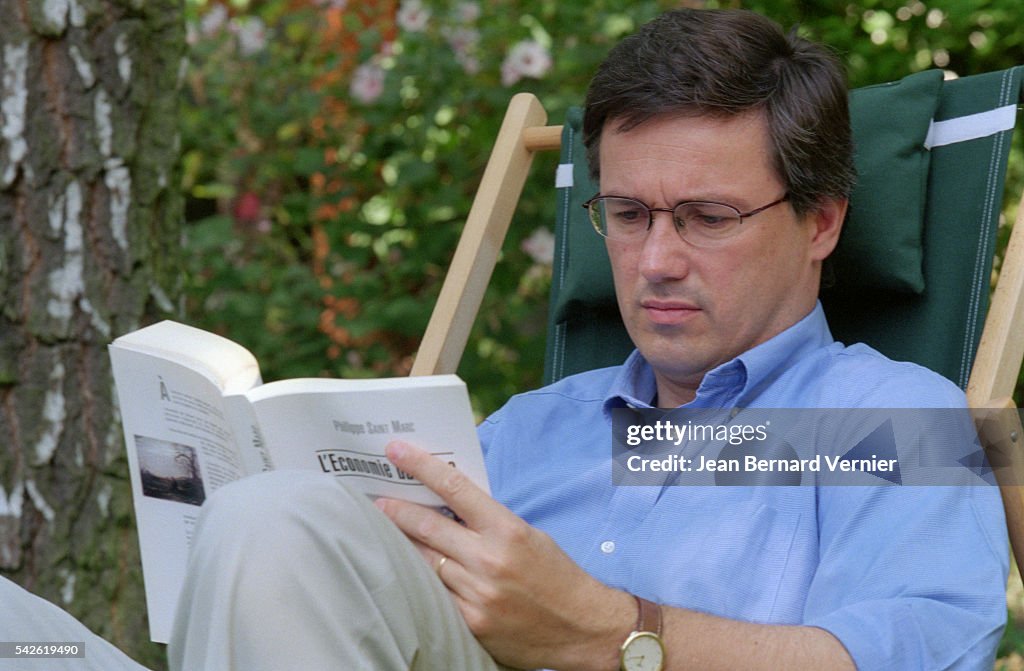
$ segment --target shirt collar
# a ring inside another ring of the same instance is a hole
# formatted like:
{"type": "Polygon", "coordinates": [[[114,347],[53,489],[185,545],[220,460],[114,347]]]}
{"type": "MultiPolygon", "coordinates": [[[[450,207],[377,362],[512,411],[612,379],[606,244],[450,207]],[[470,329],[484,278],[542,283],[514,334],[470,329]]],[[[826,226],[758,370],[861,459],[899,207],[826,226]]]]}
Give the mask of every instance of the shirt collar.
{"type": "MultiPolygon", "coordinates": [[[[697,391],[697,397],[685,407],[740,407],[747,404],[783,372],[812,351],[825,347],[833,342],[822,307],[819,302],[808,315],[781,333],[713,369],[706,374],[697,391]]],[[[611,409],[619,407],[649,408],[656,393],[656,383],[653,370],[638,350],[634,350],[624,363],[605,397],[604,410],[609,417],[611,409]]]]}

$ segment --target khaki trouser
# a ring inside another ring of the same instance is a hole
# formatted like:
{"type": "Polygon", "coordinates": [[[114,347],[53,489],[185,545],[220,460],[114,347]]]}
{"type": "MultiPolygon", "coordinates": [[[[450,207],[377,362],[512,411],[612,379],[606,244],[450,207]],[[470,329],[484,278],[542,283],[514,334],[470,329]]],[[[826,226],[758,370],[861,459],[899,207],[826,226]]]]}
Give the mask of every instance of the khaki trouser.
{"type": "Polygon", "coordinates": [[[383,671],[412,669],[447,671],[500,669],[469,631],[448,591],[405,536],[364,496],[349,491],[340,481],[315,472],[280,471],[247,478],[218,490],[205,503],[196,529],[186,583],[179,602],[169,653],[170,667],[176,671],[351,670],[383,671]]]}
{"type": "MultiPolygon", "coordinates": [[[[145,667],[141,666],[111,644],[93,633],[75,618],[55,605],[25,590],[9,580],[0,578],[0,641],[7,643],[37,643],[60,644],[75,643],[84,644],[84,658],[44,658],[10,657],[0,660],[0,669],[54,671],[146,671],[145,667]]],[[[5,652],[13,654],[13,649],[5,652]]]]}

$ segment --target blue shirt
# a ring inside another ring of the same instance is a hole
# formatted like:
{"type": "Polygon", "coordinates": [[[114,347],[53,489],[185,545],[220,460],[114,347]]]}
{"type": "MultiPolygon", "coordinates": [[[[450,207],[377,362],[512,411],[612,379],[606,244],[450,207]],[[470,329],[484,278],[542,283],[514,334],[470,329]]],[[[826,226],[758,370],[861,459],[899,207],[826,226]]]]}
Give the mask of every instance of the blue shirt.
{"type": "MultiPolygon", "coordinates": [[[[579,565],[603,583],[665,604],[751,622],[802,624],[826,628],[843,643],[860,669],[991,669],[1006,617],[1005,589],[1009,556],[1002,505],[996,487],[794,486],[732,487],[658,486],[612,486],[610,410],[627,404],[647,408],[656,391],[653,370],[636,351],[621,366],[586,372],[514,398],[479,426],[493,495],[530,524],[548,533],[579,565]]],[[[894,362],[862,344],[846,347],[831,338],[821,306],[786,331],[706,374],[690,407],[877,408],[964,407],[964,394],[952,383],[918,365],[894,362]]]]}

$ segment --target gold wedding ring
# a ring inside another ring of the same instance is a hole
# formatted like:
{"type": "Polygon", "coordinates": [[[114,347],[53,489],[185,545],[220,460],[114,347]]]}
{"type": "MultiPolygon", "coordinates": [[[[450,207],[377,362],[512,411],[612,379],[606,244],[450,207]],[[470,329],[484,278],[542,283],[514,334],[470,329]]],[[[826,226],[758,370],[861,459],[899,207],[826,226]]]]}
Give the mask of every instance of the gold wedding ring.
{"type": "Polygon", "coordinates": [[[440,579],[441,570],[445,563],[448,561],[449,557],[442,555],[441,559],[438,562],[434,570],[440,579]]]}

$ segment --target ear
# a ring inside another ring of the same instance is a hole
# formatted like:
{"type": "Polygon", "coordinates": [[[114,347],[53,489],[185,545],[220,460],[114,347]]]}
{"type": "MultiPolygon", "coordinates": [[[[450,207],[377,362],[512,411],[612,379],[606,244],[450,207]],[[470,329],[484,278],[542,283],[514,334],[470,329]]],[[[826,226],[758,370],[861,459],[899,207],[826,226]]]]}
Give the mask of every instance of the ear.
{"type": "Polygon", "coordinates": [[[841,199],[823,198],[815,209],[809,212],[806,216],[811,226],[811,254],[813,260],[822,261],[832,253],[837,245],[848,207],[848,200],[841,199]]]}

